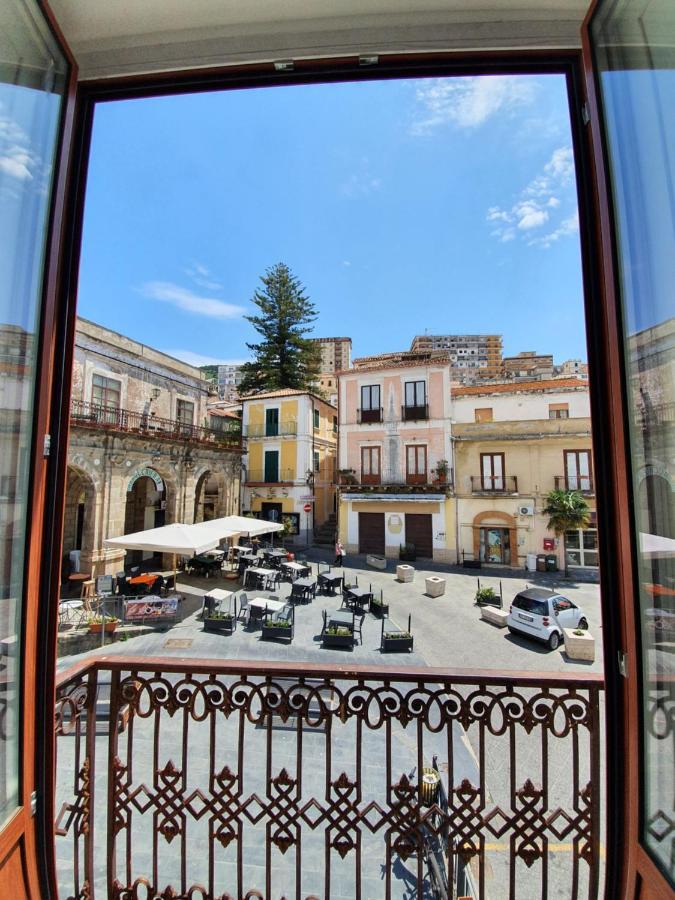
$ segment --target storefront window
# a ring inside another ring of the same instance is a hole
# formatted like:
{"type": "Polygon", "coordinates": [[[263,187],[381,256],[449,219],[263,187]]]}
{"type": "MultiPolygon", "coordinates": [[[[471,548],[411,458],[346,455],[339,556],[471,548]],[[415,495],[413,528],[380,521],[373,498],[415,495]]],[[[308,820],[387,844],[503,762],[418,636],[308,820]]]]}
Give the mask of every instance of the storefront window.
{"type": "Polygon", "coordinates": [[[0,30],[2,49],[0,56],[0,360],[2,375],[0,390],[0,623],[0,649],[0,670],[2,727],[0,731],[0,825],[18,805],[19,763],[19,704],[20,640],[24,598],[24,571],[30,455],[32,434],[37,343],[44,261],[54,163],[67,66],[36,4],[27,0],[9,0],[0,5],[0,30]]]}
{"type": "Polygon", "coordinates": [[[565,542],[568,563],[569,567],[598,567],[598,541],[596,528],[566,531],[565,542]]]}

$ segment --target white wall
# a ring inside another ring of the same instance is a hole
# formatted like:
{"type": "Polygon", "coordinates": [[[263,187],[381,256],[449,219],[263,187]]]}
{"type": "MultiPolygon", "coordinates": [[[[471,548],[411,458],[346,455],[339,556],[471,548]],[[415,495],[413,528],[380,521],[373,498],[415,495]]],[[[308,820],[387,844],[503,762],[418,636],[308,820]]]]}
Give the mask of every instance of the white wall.
{"type": "Polygon", "coordinates": [[[549,420],[549,405],[567,403],[569,407],[569,418],[586,418],[591,416],[588,391],[569,391],[561,390],[544,392],[472,395],[467,397],[453,397],[452,419],[459,424],[475,422],[475,408],[493,408],[493,421],[549,420]]]}

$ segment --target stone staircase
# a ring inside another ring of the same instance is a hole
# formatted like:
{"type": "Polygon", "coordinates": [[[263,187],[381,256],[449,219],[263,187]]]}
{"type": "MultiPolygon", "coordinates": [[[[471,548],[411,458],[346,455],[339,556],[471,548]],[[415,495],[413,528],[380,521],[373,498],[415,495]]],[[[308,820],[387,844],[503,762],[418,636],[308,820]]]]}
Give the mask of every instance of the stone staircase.
{"type": "Polygon", "coordinates": [[[321,525],[316,528],[314,532],[314,546],[327,546],[334,547],[337,526],[335,514],[331,514],[331,516],[321,525]]]}

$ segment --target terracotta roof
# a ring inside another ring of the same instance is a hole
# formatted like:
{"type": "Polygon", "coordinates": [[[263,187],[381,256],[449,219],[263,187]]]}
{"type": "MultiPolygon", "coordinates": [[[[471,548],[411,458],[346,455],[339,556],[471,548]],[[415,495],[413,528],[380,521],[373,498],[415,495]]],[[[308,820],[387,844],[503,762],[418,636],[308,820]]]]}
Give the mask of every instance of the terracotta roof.
{"type": "Polygon", "coordinates": [[[207,408],[208,414],[212,416],[239,419],[240,417],[239,413],[233,410],[217,408],[207,408]]]}
{"type": "Polygon", "coordinates": [[[572,388],[583,388],[588,389],[588,382],[577,378],[564,378],[533,381],[488,383],[480,385],[463,386],[452,389],[452,396],[455,397],[501,393],[517,393],[527,391],[535,392],[539,391],[572,388]]]}
{"type": "Polygon", "coordinates": [[[354,360],[353,368],[340,371],[336,375],[357,374],[370,371],[398,368],[413,368],[432,365],[450,365],[450,358],[446,351],[432,350],[434,351],[403,351],[360,358],[354,360]]]}
{"type": "Polygon", "coordinates": [[[287,388],[289,389],[280,389],[273,391],[268,391],[244,396],[240,397],[240,402],[289,396],[298,396],[305,395],[313,397],[317,400],[327,405],[332,406],[330,403],[312,391],[287,388]]]}

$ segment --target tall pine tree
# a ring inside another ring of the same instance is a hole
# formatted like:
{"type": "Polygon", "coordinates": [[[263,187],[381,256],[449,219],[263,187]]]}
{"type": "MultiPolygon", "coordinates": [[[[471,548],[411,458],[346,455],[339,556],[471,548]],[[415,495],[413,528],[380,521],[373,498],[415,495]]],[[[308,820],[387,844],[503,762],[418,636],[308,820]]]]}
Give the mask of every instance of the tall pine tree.
{"type": "Polygon", "coordinates": [[[256,290],[252,300],[260,310],[260,314],[246,317],[264,339],[259,343],[247,345],[254,355],[254,360],[242,366],[242,381],[238,391],[242,395],[285,388],[316,389],[320,367],[320,347],[305,336],[308,329],[316,319],[318,314],[312,301],[305,295],[303,286],[285,263],[278,263],[261,276],[262,289],[256,290]]]}

